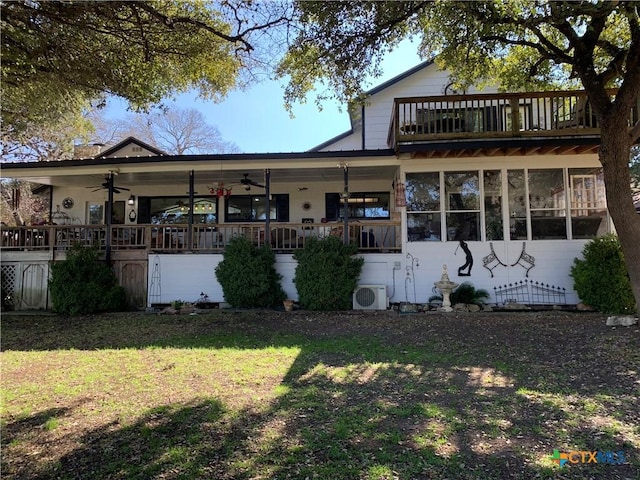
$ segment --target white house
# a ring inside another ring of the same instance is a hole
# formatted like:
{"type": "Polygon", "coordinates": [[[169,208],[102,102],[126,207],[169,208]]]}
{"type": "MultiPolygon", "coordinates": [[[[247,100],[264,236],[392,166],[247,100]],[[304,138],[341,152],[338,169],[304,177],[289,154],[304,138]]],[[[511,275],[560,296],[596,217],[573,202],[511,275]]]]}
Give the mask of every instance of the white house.
{"type": "Polygon", "coordinates": [[[285,292],[295,300],[293,252],[311,236],[336,234],[358,245],[365,262],[359,284],[382,286],[390,302],[427,302],[446,264],[452,282],[468,281],[493,293],[492,302],[503,303],[511,299],[526,303],[579,303],[568,272],[589,239],[612,230],[606,207],[603,177],[598,159],[599,131],[582,91],[511,93],[450,91],[448,75],[427,61],[368,92],[366,103],[350,108],[352,129],[307,152],[283,153],[170,156],[133,138],[78,159],[44,163],[3,163],[3,177],[23,179],[49,187],[52,224],[3,228],[1,256],[4,282],[14,293],[16,308],[47,308],[48,263],[62,259],[73,242],[99,245],[128,292],[130,303],[138,307],[177,300],[195,301],[203,291],[213,303],[224,300],[214,272],[229,237],[245,234],[257,244],[269,243],[275,250],[285,292]]]}

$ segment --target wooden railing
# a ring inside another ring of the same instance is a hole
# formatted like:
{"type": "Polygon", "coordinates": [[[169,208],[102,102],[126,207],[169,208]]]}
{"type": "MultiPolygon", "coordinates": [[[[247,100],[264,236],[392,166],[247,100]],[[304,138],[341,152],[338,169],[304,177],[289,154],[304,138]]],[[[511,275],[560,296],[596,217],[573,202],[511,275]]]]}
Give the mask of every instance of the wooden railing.
{"type": "MultiPolygon", "coordinates": [[[[433,140],[456,139],[493,138],[591,135],[600,133],[598,123],[584,91],[551,91],[547,92],[452,95],[422,97],[396,98],[388,140],[391,147],[405,143],[433,140]]],[[[636,105],[630,113],[629,126],[638,121],[640,105],[636,105]]],[[[610,94],[615,94],[615,90],[611,90],[610,94]]]]}
{"type": "MultiPolygon", "coordinates": [[[[234,236],[243,236],[249,238],[257,246],[268,244],[277,252],[289,252],[303,247],[309,237],[318,237],[330,235],[343,236],[343,224],[339,222],[327,223],[271,223],[269,235],[265,234],[265,225],[261,223],[248,223],[209,225],[194,225],[191,229],[185,224],[155,225],[112,225],[110,243],[112,251],[133,250],[147,250],[151,252],[178,253],[182,252],[219,253],[224,251],[225,246],[234,236]]],[[[41,226],[3,227],[0,233],[2,251],[25,251],[67,250],[76,243],[88,246],[95,246],[102,250],[106,248],[107,240],[107,227],[103,225],[45,225],[41,226]]],[[[351,242],[357,245],[360,252],[391,252],[400,251],[401,240],[400,223],[388,221],[353,221],[349,222],[349,237],[351,242]]]]}

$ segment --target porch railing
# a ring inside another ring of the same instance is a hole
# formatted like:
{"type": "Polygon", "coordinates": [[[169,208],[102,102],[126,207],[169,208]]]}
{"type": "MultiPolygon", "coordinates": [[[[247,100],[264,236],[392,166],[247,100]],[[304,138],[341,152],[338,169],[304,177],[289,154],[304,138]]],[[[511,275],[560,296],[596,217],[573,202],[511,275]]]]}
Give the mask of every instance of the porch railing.
{"type": "MultiPolygon", "coordinates": [[[[265,233],[265,225],[257,223],[220,224],[215,225],[194,225],[189,232],[189,226],[185,224],[155,225],[112,225],[111,230],[111,251],[134,250],[146,250],[156,252],[177,253],[184,252],[217,253],[223,252],[226,245],[234,236],[243,236],[250,239],[257,246],[268,244],[277,252],[289,252],[302,247],[309,238],[331,235],[343,237],[343,224],[338,222],[330,223],[271,223],[269,233],[265,233]]],[[[100,249],[105,249],[107,225],[44,225],[42,226],[3,227],[0,233],[2,251],[27,251],[66,250],[76,243],[96,246],[100,249]]],[[[353,221],[349,221],[349,237],[351,242],[357,245],[360,252],[394,252],[401,250],[401,239],[400,222],[384,221],[353,221]]]]}
{"type": "MultiPolygon", "coordinates": [[[[455,139],[492,138],[593,135],[599,133],[599,127],[585,91],[550,91],[546,92],[479,94],[395,98],[388,141],[390,146],[413,142],[444,139],[455,139]]],[[[630,113],[628,125],[633,125],[639,118],[640,105],[636,104],[630,113]]],[[[615,90],[610,90],[610,94],[615,94],[615,90]]]]}

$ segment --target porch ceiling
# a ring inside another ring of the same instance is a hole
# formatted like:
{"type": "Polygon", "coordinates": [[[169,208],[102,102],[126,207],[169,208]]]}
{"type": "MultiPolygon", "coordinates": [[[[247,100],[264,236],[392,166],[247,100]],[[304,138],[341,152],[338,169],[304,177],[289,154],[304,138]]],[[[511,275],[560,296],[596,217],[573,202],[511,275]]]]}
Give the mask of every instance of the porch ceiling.
{"type": "MultiPolygon", "coordinates": [[[[110,170],[116,173],[114,184],[121,187],[134,187],[142,185],[156,186],[163,185],[175,185],[181,183],[188,185],[190,169],[180,170],[162,170],[131,168],[125,166],[111,167],[107,166],[78,170],[73,168],[42,170],[36,169],[12,170],[9,165],[4,165],[2,177],[17,178],[44,185],[51,185],[61,187],[85,187],[98,186],[104,181],[110,170]]],[[[343,181],[343,170],[334,162],[332,167],[300,168],[289,167],[285,168],[271,167],[271,183],[294,183],[299,188],[311,183],[339,181],[343,181]]],[[[259,183],[264,183],[265,172],[264,168],[249,167],[232,169],[227,166],[223,169],[218,167],[194,169],[195,174],[194,181],[196,185],[214,185],[221,181],[226,185],[239,184],[244,174],[248,174],[249,178],[259,183]]],[[[397,169],[397,165],[349,165],[349,179],[366,181],[384,178],[393,179],[397,169]]]]}

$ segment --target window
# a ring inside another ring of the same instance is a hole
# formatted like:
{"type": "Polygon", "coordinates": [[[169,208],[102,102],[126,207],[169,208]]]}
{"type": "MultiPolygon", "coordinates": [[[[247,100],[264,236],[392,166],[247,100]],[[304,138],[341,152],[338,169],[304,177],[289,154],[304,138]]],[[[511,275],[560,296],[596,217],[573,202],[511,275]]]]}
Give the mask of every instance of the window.
{"type": "MultiPolygon", "coordinates": [[[[347,200],[348,217],[355,219],[390,219],[390,192],[353,192],[347,200]]],[[[338,193],[327,193],[325,196],[325,217],[329,220],[336,220],[344,218],[344,210],[345,202],[338,193]]]]}
{"type": "MultiPolygon", "coordinates": [[[[139,207],[138,219],[139,223],[165,224],[187,224],[189,221],[189,197],[138,197],[139,207]]],[[[194,197],[194,215],[193,219],[194,223],[205,224],[212,224],[217,222],[217,198],[213,197],[194,197]]]]}
{"type": "Polygon", "coordinates": [[[99,224],[103,224],[104,214],[104,205],[100,204],[88,204],[88,224],[95,225],[99,224]]]}
{"type": "Polygon", "coordinates": [[[530,169],[528,172],[529,204],[531,219],[531,231],[532,239],[567,239],[566,213],[566,193],[564,179],[564,173],[562,169],[530,169]]]}
{"type": "Polygon", "coordinates": [[[502,172],[499,170],[488,170],[483,172],[484,202],[484,215],[486,236],[486,240],[504,240],[503,230],[502,207],[502,172]]]}
{"type": "Polygon", "coordinates": [[[480,196],[478,171],[464,171],[462,172],[445,172],[444,177],[445,194],[447,202],[446,207],[447,240],[451,241],[472,240],[479,240],[480,224],[480,196]]]}
{"type": "Polygon", "coordinates": [[[581,169],[569,169],[570,207],[572,238],[591,238],[608,232],[608,227],[604,180],[602,168],[583,168],[581,169]]]}
{"type": "MultiPolygon", "coordinates": [[[[266,199],[264,195],[257,196],[249,195],[233,195],[226,200],[225,207],[225,222],[260,222],[266,220],[266,199]]],[[[270,203],[270,220],[287,222],[289,219],[289,194],[278,194],[272,196],[270,203]]]]}
{"type": "Polygon", "coordinates": [[[525,174],[525,170],[508,170],[507,174],[509,214],[509,231],[511,240],[526,240],[528,237],[527,214],[527,202],[524,200],[527,198],[525,174]]]}
{"type": "Polygon", "coordinates": [[[440,241],[442,233],[441,230],[442,220],[440,204],[440,175],[437,171],[427,173],[411,173],[406,175],[407,217],[408,241],[440,241]]]}
{"type": "Polygon", "coordinates": [[[602,168],[550,168],[546,169],[532,169],[407,173],[405,181],[407,200],[407,241],[424,241],[445,239],[449,241],[478,240],[494,241],[507,239],[512,240],[581,239],[591,238],[608,232],[609,223],[606,205],[602,168]]]}

